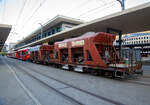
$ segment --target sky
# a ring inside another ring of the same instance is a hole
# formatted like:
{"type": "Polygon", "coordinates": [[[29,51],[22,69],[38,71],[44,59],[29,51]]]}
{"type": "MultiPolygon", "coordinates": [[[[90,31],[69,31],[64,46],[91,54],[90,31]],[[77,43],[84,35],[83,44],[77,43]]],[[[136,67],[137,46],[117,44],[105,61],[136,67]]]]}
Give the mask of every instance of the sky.
{"type": "MultiPolygon", "coordinates": [[[[8,44],[12,42],[17,42],[21,40],[27,36],[35,30],[40,27],[39,23],[44,24],[53,18],[58,15],[62,15],[74,18],[83,20],[88,22],[89,21],[108,15],[121,11],[121,7],[119,2],[116,0],[0,0],[0,24],[7,24],[12,25],[12,29],[10,33],[6,42],[8,44]]],[[[125,9],[128,9],[145,3],[150,2],[150,0],[125,0],[125,9]]]]}

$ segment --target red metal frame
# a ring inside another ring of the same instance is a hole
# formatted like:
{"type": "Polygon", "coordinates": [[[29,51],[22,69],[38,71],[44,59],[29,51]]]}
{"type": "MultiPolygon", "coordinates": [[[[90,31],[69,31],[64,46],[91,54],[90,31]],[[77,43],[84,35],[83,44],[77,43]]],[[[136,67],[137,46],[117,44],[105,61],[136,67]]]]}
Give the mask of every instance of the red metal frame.
{"type": "Polygon", "coordinates": [[[141,70],[141,65],[137,63],[135,64],[129,65],[131,64],[126,64],[124,59],[120,59],[113,44],[114,41],[116,37],[116,35],[100,32],[97,33],[95,33],[85,34],[79,37],[75,38],[67,39],[63,41],[57,42],[56,41],[54,45],[43,45],[37,46],[30,48],[30,52],[27,48],[25,49],[18,50],[16,53],[16,58],[23,60],[28,60],[30,57],[30,60],[36,62],[41,63],[39,62],[46,63],[51,63],[62,66],[67,65],[73,69],[76,67],[81,67],[85,69],[87,69],[99,71],[108,71],[114,76],[119,75],[124,75],[124,73],[128,74],[133,73],[137,71],[143,72],[141,70]]]}
{"type": "Polygon", "coordinates": [[[53,59],[54,55],[54,51],[53,53],[54,49],[54,46],[52,45],[43,45],[39,46],[39,49],[37,50],[32,51],[32,47],[31,50],[31,54],[30,58],[32,61],[39,62],[47,63],[54,62],[54,57],[53,59]]]}
{"type": "MultiPolygon", "coordinates": [[[[82,64],[83,65],[97,67],[102,67],[106,68],[107,66],[102,60],[99,54],[99,52],[100,50],[101,51],[103,51],[103,48],[106,47],[110,47],[115,50],[113,46],[113,42],[115,39],[115,35],[103,33],[97,33],[93,35],[91,35],[78,37],[76,38],[68,39],[64,41],[60,42],[56,42],[55,44],[55,48],[58,53],[58,57],[59,61],[58,63],[63,64],[63,62],[61,60],[62,55],[61,54],[62,52],[67,53],[68,57],[68,61],[65,63],[71,64],[75,64],[77,63],[73,62],[73,59],[76,59],[72,57],[72,52],[73,54],[72,50],[76,49],[75,52],[78,51],[78,52],[82,50],[84,60],[82,64]],[[87,51],[89,52],[93,60],[92,61],[88,60],[87,55],[87,51]],[[99,46],[99,50],[99,51],[98,52],[97,47],[96,49],[96,44],[100,45],[99,46]],[[62,50],[65,50],[66,48],[66,52],[62,50]]],[[[117,54],[116,57],[117,59],[117,54]]],[[[81,65],[80,63],[79,65],[81,65]]]]}
{"type": "MultiPolygon", "coordinates": [[[[79,37],[65,40],[60,42],[56,42],[55,45],[55,49],[58,54],[58,64],[60,64],[65,65],[65,64],[73,66],[77,66],[79,65],[84,67],[97,69],[102,70],[116,71],[123,72],[132,72],[130,71],[131,69],[129,68],[127,68],[125,62],[119,58],[115,49],[113,45],[113,41],[114,41],[116,36],[111,34],[100,32],[97,33],[88,35],[84,35],[79,37]],[[75,59],[79,60],[78,61],[77,63],[75,59]]],[[[132,67],[132,70],[132,71],[139,70],[141,66],[136,66],[138,65],[132,67]]]]}

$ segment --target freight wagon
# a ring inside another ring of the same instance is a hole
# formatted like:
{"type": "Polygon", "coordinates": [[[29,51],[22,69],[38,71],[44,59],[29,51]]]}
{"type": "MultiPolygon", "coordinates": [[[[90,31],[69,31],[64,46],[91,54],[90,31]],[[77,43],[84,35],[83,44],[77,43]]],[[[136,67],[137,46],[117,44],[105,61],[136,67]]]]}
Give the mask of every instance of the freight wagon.
{"type": "Polygon", "coordinates": [[[64,41],[55,42],[54,45],[41,45],[29,48],[31,49],[29,50],[31,51],[27,50],[22,51],[22,50],[17,51],[16,58],[20,59],[19,53],[20,55],[22,55],[27,54],[28,58],[29,59],[34,62],[38,63],[53,64],[64,69],[73,70],[73,71],[82,72],[91,72],[95,74],[99,74],[108,75],[114,77],[123,77],[134,74],[142,74],[141,66],[140,56],[138,60],[132,55],[137,55],[136,51],[128,53],[125,52],[123,57],[121,58],[119,57],[117,52],[113,44],[114,41],[116,36],[115,35],[101,32],[93,33],[95,32],[89,32],[79,37],[69,39],[65,39],[64,41]],[[20,53],[21,52],[19,51],[23,52],[25,53],[20,53]],[[30,53],[26,52],[29,51],[30,53]],[[30,59],[29,57],[30,54],[30,59]]]}
{"type": "Polygon", "coordinates": [[[40,63],[49,64],[47,63],[55,62],[55,59],[53,58],[54,56],[54,51],[53,53],[54,49],[54,45],[37,45],[39,46],[31,47],[30,52],[30,60],[31,62],[40,63]]]}

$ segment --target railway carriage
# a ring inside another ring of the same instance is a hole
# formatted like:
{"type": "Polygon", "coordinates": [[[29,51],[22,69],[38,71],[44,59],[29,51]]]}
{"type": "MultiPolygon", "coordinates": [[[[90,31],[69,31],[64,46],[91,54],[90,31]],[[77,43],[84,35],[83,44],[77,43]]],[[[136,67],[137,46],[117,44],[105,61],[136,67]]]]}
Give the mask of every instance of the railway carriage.
{"type": "Polygon", "coordinates": [[[54,49],[54,46],[52,45],[39,45],[34,47],[33,46],[30,50],[31,54],[30,56],[30,60],[37,63],[42,63],[47,64],[53,62],[54,62],[54,57],[53,59],[54,55],[54,51],[53,53],[54,49]]]}
{"type": "Polygon", "coordinates": [[[117,52],[113,44],[114,41],[116,36],[115,35],[101,32],[93,33],[95,32],[90,32],[78,37],[64,40],[64,41],[55,42],[54,45],[40,45],[33,47],[22,49],[17,51],[15,55],[17,59],[26,60],[30,59],[32,61],[37,63],[52,64],[53,64],[64,69],[72,70],[80,72],[91,72],[95,74],[101,74],[108,75],[114,77],[124,77],[129,75],[142,73],[141,66],[140,55],[139,55],[137,60],[137,56],[138,54],[135,49],[134,51],[130,50],[124,50],[122,59],[119,57],[117,52]]]}
{"type": "Polygon", "coordinates": [[[55,50],[57,51],[58,55],[57,60],[58,58],[58,64],[61,64],[63,69],[71,69],[76,71],[83,72],[90,71],[94,73],[102,73],[106,74],[111,75],[114,77],[120,77],[126,75],[133,74],[138,72],[142,72],[141,69],[141,64],[137,62],[136,61],[131,64],[126,63],[126,59],[124,57],[123,59],[119,58],[114,46],[113,47],[113,43],[115,39],[115,35],[110,34],[101,32],[97,32],[99,33],[87,33],[79,37],[65,40],[60,42],[56,42],[55,45],[55,50]]]}
{"type": "Polygon", "coordinates": [[[17,51],[16,52],[16,58],[22,60],[29,60],[30,56],[30,48],[23,48],[25,49],[21,49],[17,51]]]}

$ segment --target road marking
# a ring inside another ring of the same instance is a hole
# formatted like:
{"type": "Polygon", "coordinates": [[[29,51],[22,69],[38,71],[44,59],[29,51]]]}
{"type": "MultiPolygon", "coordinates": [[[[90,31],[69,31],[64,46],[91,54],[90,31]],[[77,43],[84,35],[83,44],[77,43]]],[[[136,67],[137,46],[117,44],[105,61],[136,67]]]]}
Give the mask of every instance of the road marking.
{"type": "Polygon", "coordinates": [[[32,94],[28,89],[19,78],[16,73],[15,70],[14,70],[10,67],[8,63],[5,63],[7,62],[3,60],[3,61],[7,66],[14,76],[17,81],[20,85],[25,91],[28,95],[33,101],[36,105],[42,105],[38,100],[37,98],[32,95],[32,94]]]}

